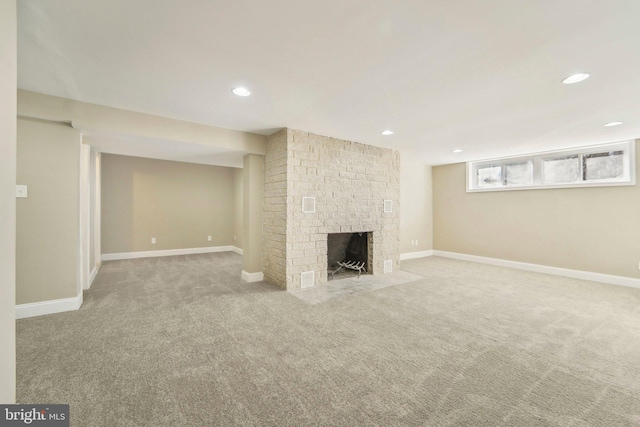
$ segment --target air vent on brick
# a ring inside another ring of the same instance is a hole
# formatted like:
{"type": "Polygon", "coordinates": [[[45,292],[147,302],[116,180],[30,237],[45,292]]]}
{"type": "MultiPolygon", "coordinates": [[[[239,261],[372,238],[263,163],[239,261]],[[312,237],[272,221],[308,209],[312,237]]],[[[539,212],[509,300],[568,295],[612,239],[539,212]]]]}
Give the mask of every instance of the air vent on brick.
{"type": "Polygon", "coordinates": [[[315,197],[303,197],[302,200],[302,212],[305,213],[314,213],[316,210],[316,204],[315,197]]]}

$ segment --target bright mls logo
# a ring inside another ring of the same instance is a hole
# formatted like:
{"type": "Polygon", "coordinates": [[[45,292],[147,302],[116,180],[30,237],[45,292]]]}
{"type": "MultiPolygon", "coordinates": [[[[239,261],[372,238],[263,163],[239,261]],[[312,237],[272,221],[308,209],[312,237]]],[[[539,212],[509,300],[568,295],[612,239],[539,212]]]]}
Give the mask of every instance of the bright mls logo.
{"type": "Polygon", "coordinates": [[[69,427],[69,405],[0,405],[0,427],[21,426],[61,427],[69,427]]]}

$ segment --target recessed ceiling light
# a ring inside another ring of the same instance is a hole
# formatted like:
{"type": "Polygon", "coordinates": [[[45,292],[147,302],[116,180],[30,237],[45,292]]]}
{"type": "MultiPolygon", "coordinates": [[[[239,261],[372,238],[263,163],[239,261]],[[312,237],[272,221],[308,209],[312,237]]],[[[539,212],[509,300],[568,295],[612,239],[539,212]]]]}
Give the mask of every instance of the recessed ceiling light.
{"type": "Polygon", "coordinates": [[[454,153],[459,153],[464,151],[461,149],[455,149],[451,151],[454,153]]]}
{"type": "Polygon", "coordinates": [[[624,123],[620,121],[614,121],[612,122],[611,122],[604,124],[604,127],[611,127],[618,126],[624,123]]]}
{"type": "Polygon", "coordinates": [[[570,76],[569,76],[562,80],[562,83],[567,84],[573,84],[585,80],[589,77],[589,73],[577,73],[570,76]]]}
{"type": "Polygon", "coordinates": [[[251,95],[251,92],[247,89],[243,87],[236,87],[238,88],[234,88],[232,91],[235,95],[245,97],[251,95]]]}
{"type": "Polygon", "coordinates": [[[385,130],[381,132],[381,134],[386,136],[394,134],[394,132],[390,130],[385,130]]]}

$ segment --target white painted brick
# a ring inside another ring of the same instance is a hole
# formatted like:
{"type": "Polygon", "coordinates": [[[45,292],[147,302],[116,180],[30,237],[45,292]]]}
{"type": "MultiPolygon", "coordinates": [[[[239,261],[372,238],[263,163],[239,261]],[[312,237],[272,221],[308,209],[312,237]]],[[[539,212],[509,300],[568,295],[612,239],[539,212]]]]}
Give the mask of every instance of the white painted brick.
{"type": "Polygon", "coordinates": [[[382,259],[398,259],[399,235],[398,229],[399,209],[397,203],[392,214],[382,212],[382,199],[399,200],[399,155],[396,151],[320,136],[297,130],[287,130],[269,138],[265,163],[265,177],[264,218],[265,244],[265,277],[286,282],[288,288],[299,287],[299,271],[316,270],[316,284],[326,283],[327,233],[341,232],[374,231],[369,243],[373,274],[382,270],[382,259]],[[302,196],[313,196],[317,198],[316,214],[300,214],[300,205],[302,196]],[[283,252],[290,256],[290,260],[282,260],[283,252]],[[278,270],[268,274],[267,269],[278,270]],[[284,196],[286,204],[282,203],[284,196]]]}

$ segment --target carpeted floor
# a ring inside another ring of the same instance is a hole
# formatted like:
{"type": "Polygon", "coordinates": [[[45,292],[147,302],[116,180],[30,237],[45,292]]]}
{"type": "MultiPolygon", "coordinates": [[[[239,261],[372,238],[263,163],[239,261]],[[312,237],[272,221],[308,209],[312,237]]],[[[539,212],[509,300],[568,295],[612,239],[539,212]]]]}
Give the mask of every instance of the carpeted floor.
{"type": "Polygon", "coordinates": [[[106,262],[78,311],[17,321],[18,401],[22,403],[70,403],[72,426],[583,426],[640,426],[640,289],[631,289],[434,257],[401,262],[403,270],[422,276],[420,280],[310,305],[266,283],[240,283],[241,257],[232,253],[211,254],[106,262]]]}

